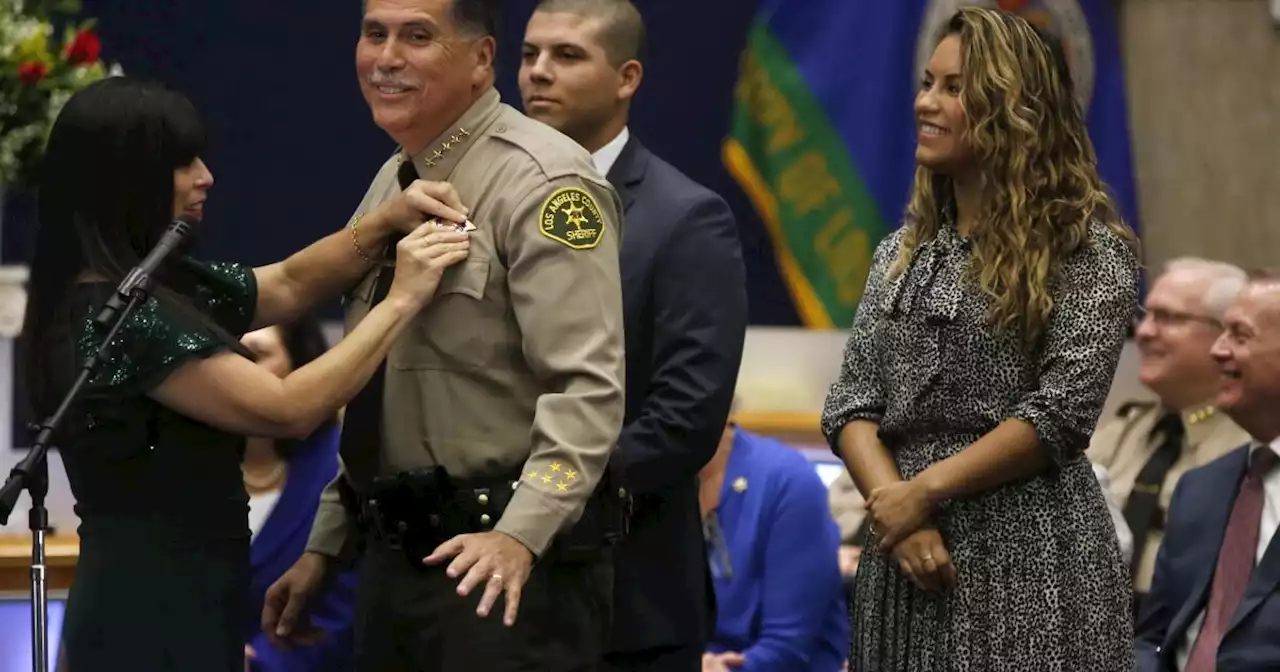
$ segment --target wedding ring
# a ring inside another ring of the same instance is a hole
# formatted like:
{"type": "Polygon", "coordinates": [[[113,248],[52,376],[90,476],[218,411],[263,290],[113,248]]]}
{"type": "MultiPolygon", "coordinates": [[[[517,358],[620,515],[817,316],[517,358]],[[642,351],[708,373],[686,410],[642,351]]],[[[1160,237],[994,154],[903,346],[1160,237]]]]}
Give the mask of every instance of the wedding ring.
{"type": "Polygon", "coordinates": [[[490,580],[497,580],[499,583],[503,580],[501,575],[496,573],[490,575],[490,580]]]}
{"type": "Polygon", "coordinates": [[[923,557],[922,560],[926,562],[934,559],[932,555],[931,554],[923,557]]]}

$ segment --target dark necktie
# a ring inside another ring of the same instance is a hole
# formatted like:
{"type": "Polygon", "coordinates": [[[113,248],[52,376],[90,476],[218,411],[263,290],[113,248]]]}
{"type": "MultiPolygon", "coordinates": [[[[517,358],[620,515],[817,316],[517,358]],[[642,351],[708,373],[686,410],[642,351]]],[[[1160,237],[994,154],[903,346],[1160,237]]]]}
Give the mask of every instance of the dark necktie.
{"type": "Polygon", "coordinates": [[[1123,510],[1123,515],[1133,537],[1133,554],[1130,564],[1131,574],[1137,574],[1151,529],[1159,524],[1158,520],[1162,515],[1159,504],[1162,487],[1169,471],[1181,453],[1185,429],[1179,414],[1170,412],[1161,417],[1152,432],[1162,434],[1162,440],[1156,451],[1148,460],[1138,475],[1123,510]]]}
{"type": "MultiPolygon", "coordinates": [[[[377,472],[382,440],[382,417],[385,365],[385,360],[380,363],[367,383],[347,405],[344,417],[340,445],[340,452],[350,480],[359,485],[375,476],[377,472]]],[[[394,267],[383,265],[377,272],[370,309],[386,297],[394,277],[394,267]]],[[[418,176],[412,163],[407,160],[401,163],[397,176],[401,189],[407,188],[418,176]]],[[[404,234],[397,234],[389,238],[384,253],[384,259],[390,263],[395,259],[395,245],[404,234]]]]}
{"type": "Polygon", "coordinates": [[[1255,565],[1261,516],[1265,497],[1263,480],[1268,472],[1280,461],[1280,457],[1268,445],[1253,449],[1247,470],[1236,497],[1218,556],[1203,626],[1192,648],[1185,672],[1213,672],[1216,664],[1216,654],[1223,635],[1238,607],[1247,587],[1255,565]]]}

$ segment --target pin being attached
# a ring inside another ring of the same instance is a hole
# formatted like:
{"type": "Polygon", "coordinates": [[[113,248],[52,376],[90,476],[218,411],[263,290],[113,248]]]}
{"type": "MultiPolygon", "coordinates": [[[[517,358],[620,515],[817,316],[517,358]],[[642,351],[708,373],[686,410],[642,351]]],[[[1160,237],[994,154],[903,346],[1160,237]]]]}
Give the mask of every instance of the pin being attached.
{"type": "Polygon", "coordinates": [[[457,232],[469,232],[477,230],[477,227],[469,220],[464,221],[462,224],[458,224],[450,222],[446,222],[437,218],[433,218],[429,221],[438,229],[451,229],[457,232]]]}

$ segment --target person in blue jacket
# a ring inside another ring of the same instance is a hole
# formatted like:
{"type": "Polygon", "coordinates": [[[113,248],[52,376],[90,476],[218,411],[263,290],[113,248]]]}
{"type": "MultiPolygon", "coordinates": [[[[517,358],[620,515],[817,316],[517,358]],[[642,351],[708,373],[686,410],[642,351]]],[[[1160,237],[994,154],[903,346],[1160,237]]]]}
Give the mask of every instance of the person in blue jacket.
{"type": "Polygon", "coordinates": [[[731,423],[726,427],[715,456],[700,472],[700,502],[709,563],[717,604],[716,630],[703,660],[703,672],[730,670],[737,672],[839,672],[846,660],[850,638],[850,623],[838,563],[839,531],[827,504],[827,490],[812,465],[801,453],[773,439],[749,433],[731,423]]]}
{"type": "MultiPolygon", "coordinates": [[[[336,417],[303,440],[294,441],[248,438],[242,467],[249,499],[251,589],[249,610],[246,618],[247,668],[253,672],[337,672],[353,670],[353,631],[356,572],[340,574],[310,614],[314,630],[308,644],[284,650],[273,647],[259,625],[266,589],[294,564],[305,548],[322,491],[338,472],[339,423],[336,417]]],[[[320,356],[328,347],[318,322],[310,316],[286,325],[266,328],[246,334],[242,343],[258,357],[258,363],[282,377],[320,356]]]]}

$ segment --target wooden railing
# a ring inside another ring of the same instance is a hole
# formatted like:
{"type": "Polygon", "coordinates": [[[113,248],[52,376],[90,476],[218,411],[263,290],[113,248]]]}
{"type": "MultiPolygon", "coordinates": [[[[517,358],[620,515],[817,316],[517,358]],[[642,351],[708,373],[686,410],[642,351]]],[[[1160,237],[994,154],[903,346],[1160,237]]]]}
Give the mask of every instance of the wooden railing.
{"type": "MultiPolygon", "coordinates": [[[[28,593],[30,584],[31,540],[29,534],[0,534],[0,593],[28,593]]],[[[47,588],[50,592],[68,590],[71,585],[79,552],[79,541],[77,535],[64,533],[46,537],[47,588]]]]}
{"type": "Polygon", "coordinates": [[[802,411],[743,411],[735,414],[734,419],[738,425],[750,432],[774,437],[782,441],[793,444],[812,445],[825,443],[820,430],[820,414],[816,412],[802,411]]]}

